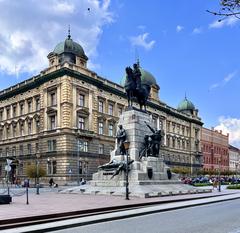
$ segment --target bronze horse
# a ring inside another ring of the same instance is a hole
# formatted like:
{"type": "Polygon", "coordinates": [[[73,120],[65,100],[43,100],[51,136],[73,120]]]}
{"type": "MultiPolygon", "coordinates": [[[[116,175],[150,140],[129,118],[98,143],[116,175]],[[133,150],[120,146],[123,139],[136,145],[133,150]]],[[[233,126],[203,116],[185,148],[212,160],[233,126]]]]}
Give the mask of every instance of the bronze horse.
{"type": "Polygon", "coordinates": [[[140,110],[142,110],[143,105],[146,112],[146,105],[148,97],[150,93],[151,87],[148,85],[144,84],[143,83],[139,89],[136,89],[137,86],[135,77],[134,76],[133,71],[131,67],[126,67],[126,78],[124,86],[125,90],[127,94],[128,102],[128,107],[132,107],[134,97],[136,98],[138,103],[140,106],[140,110]]]}

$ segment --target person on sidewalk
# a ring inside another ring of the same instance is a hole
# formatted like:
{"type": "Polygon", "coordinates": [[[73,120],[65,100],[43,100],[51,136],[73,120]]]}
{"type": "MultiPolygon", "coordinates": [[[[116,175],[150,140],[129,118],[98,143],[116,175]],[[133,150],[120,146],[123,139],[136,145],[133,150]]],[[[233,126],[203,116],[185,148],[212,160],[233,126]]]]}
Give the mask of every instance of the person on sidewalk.
{"type": "Polygon", "coordinates": [[[49,186],[52,187],[54,187],[52,186],[56,183],[53,181],[53,178],[50,178],[49,182],[49,186]]]}

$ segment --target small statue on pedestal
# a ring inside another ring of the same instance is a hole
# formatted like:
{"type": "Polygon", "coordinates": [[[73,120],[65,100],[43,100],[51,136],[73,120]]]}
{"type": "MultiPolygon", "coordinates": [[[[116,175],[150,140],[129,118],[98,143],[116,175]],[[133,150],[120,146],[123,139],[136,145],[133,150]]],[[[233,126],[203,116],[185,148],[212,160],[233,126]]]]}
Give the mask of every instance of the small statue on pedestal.
{"type": "Polygon", "coordinates": [[[122,125],[117,126],[119,127],[119,128],[116,135],[118,145],[119,149],[121,155],[125,155],[126,153],[126,151],[124,145],[124,141],[126,141],[126,133],[125,129],[123,129],[122,125]]]}
{"type": "Polygon", "coordinates": [[[147,126],[152,132],[154,134],[150,135],[145,135],[144,140],[144,148],[140,151],[139,156],[140,160],[143,156],[147,156],[158,157],[160,148],[162,135],[162,131],[160,130],[155,130],[149,125],[145,122],[147,126]]]}

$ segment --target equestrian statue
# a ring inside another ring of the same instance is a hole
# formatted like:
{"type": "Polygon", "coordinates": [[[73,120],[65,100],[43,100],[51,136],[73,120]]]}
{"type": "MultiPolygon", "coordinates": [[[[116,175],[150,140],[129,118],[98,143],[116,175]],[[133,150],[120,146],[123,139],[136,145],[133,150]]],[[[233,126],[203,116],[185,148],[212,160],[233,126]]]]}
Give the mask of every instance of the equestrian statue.
{"type": "Polygon", "coordinates": [[[128,102],[128,106],[129,108],[132,107],[133,103],[133,99],[136,98],[139,105],[140,105],[140,109],[141,111],[144,105],[144,109],[146,112],[146,106],[148,97],[150,93],[151,87],[150,85],[144,84],[141,83],[141,72],[138,64],[134,64],[133,66],[133,70],[131,67],[126,67],[126,78],[124,86],[124,88],[127,94],[128,102]]]}

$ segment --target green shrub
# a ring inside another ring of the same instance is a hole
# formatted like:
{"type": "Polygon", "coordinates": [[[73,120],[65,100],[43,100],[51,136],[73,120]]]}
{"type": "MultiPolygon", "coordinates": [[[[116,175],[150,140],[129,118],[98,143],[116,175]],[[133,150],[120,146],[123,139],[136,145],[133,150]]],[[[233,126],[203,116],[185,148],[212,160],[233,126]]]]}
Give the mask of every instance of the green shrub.
{"type": "MultiPolygon", "coordinates": [[[[37,178],[37,169],[36,165],[29,165],[28,167],[27,165],[26,172],[27,177],[32,178],[37,178]]],[[[45,169],[40,166],[39,167],[38,177],[42,177],[46,176],[46,172],[45,169]]]]}
{"type": "Polygon", "coordinates": [[[236,185],[231,185],[227,186],[227,189],[240,189],[240,184],[234,184],[236,185]]]}
{"type": "Polygon", "coordinates": [[[192,185],[198,187],[207,186],[211,186],[213,184],[209,183],[195,183],[192,185]]]}

